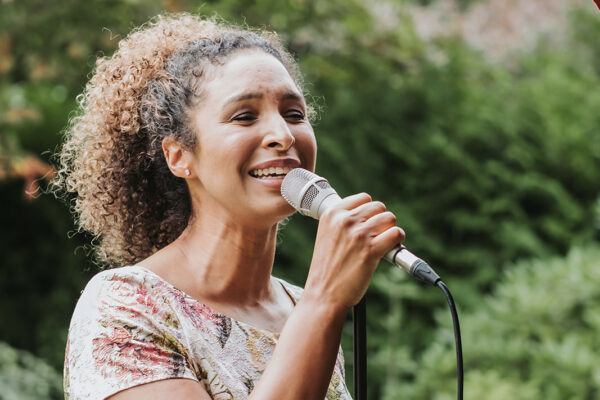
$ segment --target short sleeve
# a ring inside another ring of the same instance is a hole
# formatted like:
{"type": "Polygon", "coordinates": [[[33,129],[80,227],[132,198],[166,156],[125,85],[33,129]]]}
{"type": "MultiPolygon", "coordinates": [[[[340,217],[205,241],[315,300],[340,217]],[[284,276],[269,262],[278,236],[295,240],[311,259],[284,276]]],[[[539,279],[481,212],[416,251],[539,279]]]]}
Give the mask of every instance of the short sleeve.
{"type": "Polygon", "coordinates": [[[173,378],[185,378],[198,380],[191,366],[180,328],[180,324],[168,301],[152,283],[137,275],[106,271],[97,275],[89,282],[77,304],[71,322],[65,360],[64,376],[65,398],[73,400],[80,399],[103,399],[125,389],[149,382],[173,378]]]}

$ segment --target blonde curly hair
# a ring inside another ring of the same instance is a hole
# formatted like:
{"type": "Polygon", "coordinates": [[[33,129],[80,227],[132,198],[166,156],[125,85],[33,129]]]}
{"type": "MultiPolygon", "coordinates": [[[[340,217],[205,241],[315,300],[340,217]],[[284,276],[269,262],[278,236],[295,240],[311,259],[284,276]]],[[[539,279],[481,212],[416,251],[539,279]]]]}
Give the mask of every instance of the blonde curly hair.
{"type": "Polygon", "coordinates": [[[95,73],[78,99],[80,111],[71,121],[66,131],[66,140],[58,156],[59,170],[53,185],[54,194],[65,197],[75,194],[72,206],[79,229],[92,234],[96,260],[103,266],[133,265],[176,239],[186,227],[191,216],[191,201],[185,180],[175,177],[168,168],[161,147],[164,137],[173,137],[187,148],[195,148],[195,134],[188,129],[187,108],[200,101],[203,78],[207,66],[222,64],[232,53],[241,49],[256,48],[273,55],[283,64],[300,88],[301,81],[295,61],[283,47],[275,34],[233,27],[217,21],[187,14],[157,16],[121,40],[113,57],[103,57],[97,60],[95,73]]]}

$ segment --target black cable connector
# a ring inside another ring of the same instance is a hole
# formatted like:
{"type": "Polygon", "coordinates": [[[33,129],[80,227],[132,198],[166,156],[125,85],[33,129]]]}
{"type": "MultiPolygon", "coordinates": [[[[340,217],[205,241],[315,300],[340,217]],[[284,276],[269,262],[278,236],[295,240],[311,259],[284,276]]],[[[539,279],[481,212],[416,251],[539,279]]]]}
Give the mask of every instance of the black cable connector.
{"type": "Polygon", "coordinates": [[[416,278],[426,283],[429,283],[435,286],[441,281],[439,276],[426,262],[421,259],[417,259],[417,261],[411,266],[410,270],[410,274],[416,278]]]}

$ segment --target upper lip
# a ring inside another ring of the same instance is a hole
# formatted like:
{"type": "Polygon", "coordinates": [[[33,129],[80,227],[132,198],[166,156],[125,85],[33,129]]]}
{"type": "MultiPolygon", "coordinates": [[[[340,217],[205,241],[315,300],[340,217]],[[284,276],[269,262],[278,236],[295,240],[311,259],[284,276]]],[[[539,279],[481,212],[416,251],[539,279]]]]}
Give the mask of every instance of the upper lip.
{"type": "Polygon", "coordinates": [[[250,171],[259,169],[272,168],[278,167],[283,168],[287,167],[292,169],[300,167],[301,164],[299,160],[292,158],[285,158],[281,159],[275,159],[263,162],[254,166],[250,168],[250,171]]]}

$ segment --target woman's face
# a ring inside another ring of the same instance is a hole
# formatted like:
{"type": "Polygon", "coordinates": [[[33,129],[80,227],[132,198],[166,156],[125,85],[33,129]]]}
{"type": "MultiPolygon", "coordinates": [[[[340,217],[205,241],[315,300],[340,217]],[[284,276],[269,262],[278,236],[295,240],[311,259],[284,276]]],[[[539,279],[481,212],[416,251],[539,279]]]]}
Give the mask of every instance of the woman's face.
{"type": "Polygon", "coordinates": [[[198,105],[191,110],[191,121],[197,136],[197,144],[192,166],[195,179],[188,180],[193,201],[202,214],[209,212],[216,216],[254,225],[272,225],[294,211],[281,196],[280,187],[285,173],[291,169],[300,167],[313,171],[316,157],[316,143],[313,130],[308,120],[305,100],[288,72],[276,58],[260,50],[245,50],[234,54],[223,65],[210,68],[204,80],[202,95],[198,105]]]}

